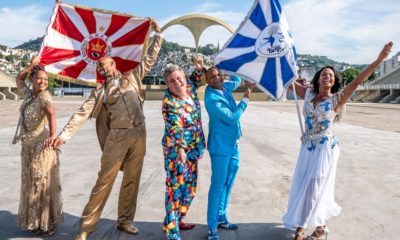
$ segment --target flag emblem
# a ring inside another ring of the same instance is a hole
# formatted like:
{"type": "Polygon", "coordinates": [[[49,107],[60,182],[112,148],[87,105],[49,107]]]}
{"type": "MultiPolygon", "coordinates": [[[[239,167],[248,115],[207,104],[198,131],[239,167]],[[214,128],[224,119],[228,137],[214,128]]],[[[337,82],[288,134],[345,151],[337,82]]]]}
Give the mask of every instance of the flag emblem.
{"type": "Polygon", "coordinates": [[[263,56],[268,58],[275,57],[282,57],[286,55],[291,48],[293,44],[292,40],[288,34],[288,32],[284,30],[283,26],[277,23],[273,23],[264,29],[259,36],[255,44],[256,48],[256,52],[259,56],[263,56]]]}
{"type": "Polygon", "coordinates": [[[256,0],[248,14],[242,22],[235,33],[218,54],[215,56],[214,61],[217,67],[222,71],[231,74],[236,74],[247,80],[258,83],[259,87],[275,99],[280,99],[284,96],[285,90],[298,76],[297,71],[295,46],[284,14],[278,0],[256,0]]]}
{"type": "Polygon", "coordinates": [[[140,63],[144,53],[144,45],[147,40],[150,31],[151,19],[139,18],[135,17],[102,10],[97,10],[60,3],[56,3],[55,7],[40,50],[41,64],[45,66],[46,71],[73,79],[78,79],[93,83],[104,81],[103,77],[96,71],[96,63],[100,58],[109,56],[114,58],[118,70],[123,73],[133,69],[140,63]]]}
{"type": "Polygon", "coordinates": [[[90,34],[85,40],[83,40],[81,48],[81,55],[85,62],[89,64],[96,64],[96,63],[99,59],[103,57],[107,57],[111,55],[111,52],[112,46],[108,39],[104,34],[100,33],[90,34]]]}

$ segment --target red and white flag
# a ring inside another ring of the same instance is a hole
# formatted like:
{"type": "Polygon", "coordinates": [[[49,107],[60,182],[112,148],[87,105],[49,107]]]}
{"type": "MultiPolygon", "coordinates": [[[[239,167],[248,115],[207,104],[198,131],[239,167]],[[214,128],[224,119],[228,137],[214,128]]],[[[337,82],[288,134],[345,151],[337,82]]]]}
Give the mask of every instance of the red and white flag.
{"type": "Polygon", "coordinates": [[[142,58],[144,50],[144,44],[147,40],[150,32],[151,20],[146,18],[141,18],[96,10],[59,3],[56,3],[55,8],[45,35],[40,52],[41,59],[40,63],[45,66],[46,71],[71,78],[78,79],[94,83],[105,81],[96,70],[96,63],[102,56],[111,56],[116,61],[117,69],[122,73],[133,69],[138,65],[142,58]]]}

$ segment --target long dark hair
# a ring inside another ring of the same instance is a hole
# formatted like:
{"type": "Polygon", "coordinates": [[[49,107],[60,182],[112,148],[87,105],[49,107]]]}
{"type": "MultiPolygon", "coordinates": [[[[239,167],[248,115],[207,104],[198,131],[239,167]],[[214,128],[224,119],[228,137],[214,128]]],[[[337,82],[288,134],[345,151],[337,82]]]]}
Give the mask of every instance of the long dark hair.
{"type": "Polygon", "coordinates": [[[319,92],[319,79],[322,72],[324,70],[328,68],[332,70],[334,72],[334,76],[335,80],[334,84],[331,89],[331,93],[335,93],[339,91],[342,87],[342,80],[338,71],[332,66],[325,66],[316,72],[312,80],[312,83],[314,88],[313,90],[315,94],[318,94],[319,92]]]}
{"type": "Polygon", "coordinates": [[[42,71],[46,73],[47,74],[46,70],[45,70],[44,66],[37,64],[39,65],[36,65],[32,68],[30,73],[29,76],[29,77],[32,81],[33,79],[38,73],[38,72],[42,71]]]}

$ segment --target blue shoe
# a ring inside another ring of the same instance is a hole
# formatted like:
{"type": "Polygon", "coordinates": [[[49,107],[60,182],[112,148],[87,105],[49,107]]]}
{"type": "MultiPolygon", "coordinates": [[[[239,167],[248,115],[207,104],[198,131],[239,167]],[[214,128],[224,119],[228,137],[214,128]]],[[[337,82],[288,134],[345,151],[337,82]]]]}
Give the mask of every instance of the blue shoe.
{"type": "Polygon", "coordinates": [[[238,229],[238,225],[230,222],[229,221],[226,216],[227,215],[220,215],[218,218],[218,227],[221,228],[229,230],[234,230],[238,229]]]}
{"type": "Polygon", "coordinates": [[[208,240],[220,240],[220,236],[219,238],[218,232],[215,228],[215,230],[210,230],[212,229],[208,230],[208,240]]]}
{"type": "Polygon", "coordinates": [[[180,236],[178,235],[180,234],[174,233],[169,233],[171,234],[166,234],[166,239],[169,240],[181,240],[180,236]]]}

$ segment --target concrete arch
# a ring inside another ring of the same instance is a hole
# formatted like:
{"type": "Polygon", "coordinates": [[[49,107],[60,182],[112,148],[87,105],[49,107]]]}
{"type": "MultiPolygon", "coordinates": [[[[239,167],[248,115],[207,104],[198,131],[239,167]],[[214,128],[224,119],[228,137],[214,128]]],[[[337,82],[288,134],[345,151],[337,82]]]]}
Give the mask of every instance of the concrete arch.
{"type": "Polygon", "coordinates": [[[235,30],[226,23],[221,20],[214,17],[203,14],[190,14],[175,19],[171,21],[164,25],[161,29],[162,33],[164,31],[171,26],[176,25],[181,25],[189,29],[189,30],[192,34],[194,36],[195,42],[196,51],[197,51],[199,40],[204,30],[210,26],[215,25],[219,25],[223,27],[233,34],[235,30]]]}

